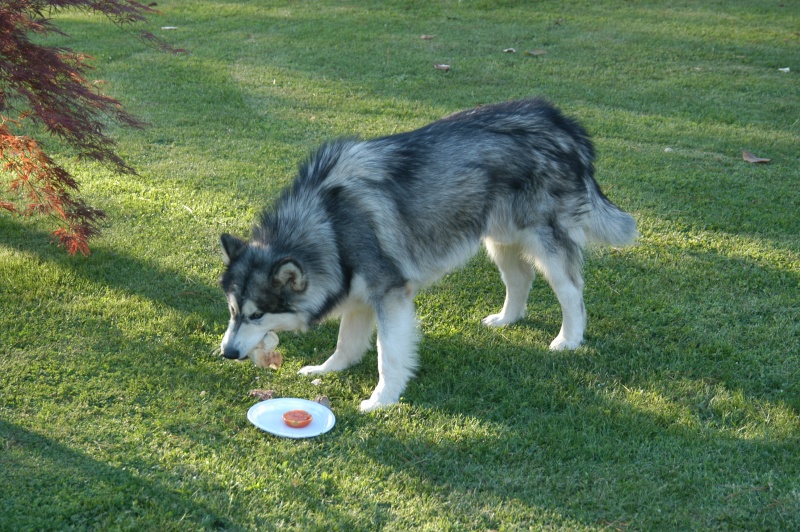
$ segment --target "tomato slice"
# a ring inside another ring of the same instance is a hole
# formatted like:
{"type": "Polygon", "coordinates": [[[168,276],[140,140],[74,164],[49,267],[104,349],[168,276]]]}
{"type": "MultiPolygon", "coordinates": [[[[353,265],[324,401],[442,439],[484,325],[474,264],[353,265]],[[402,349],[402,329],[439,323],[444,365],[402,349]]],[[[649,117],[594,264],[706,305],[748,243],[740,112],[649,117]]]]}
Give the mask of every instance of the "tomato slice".
{"type": "Polygon", "coordinates": [[[302,428],[308,426],[312,420],[312,415],[303,410],[292,410],[284,413],[282,417],[285,423],[292,428],[302,428]]]}

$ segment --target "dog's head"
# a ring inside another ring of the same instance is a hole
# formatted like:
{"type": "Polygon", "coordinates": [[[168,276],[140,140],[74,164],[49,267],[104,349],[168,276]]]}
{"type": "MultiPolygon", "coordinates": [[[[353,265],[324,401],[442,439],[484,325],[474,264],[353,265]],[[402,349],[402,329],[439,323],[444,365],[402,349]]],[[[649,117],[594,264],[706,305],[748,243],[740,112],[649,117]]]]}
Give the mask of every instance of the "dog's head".
{"type": "Polygon", "coordinates": [[[276,256],[269,247],[257,242],[249,243],[237,237],[223,233],[220,240],[226,268],[220,280],[228,302],[230,313],[230,321],[222,340],[221,349],[224,356],[230,359],[243,359],[269,331],[304,330],[308,328],[308,320],[297,308],[295,303],[307,289],[307,277],[301,264],[295,258],[276,256]]]}

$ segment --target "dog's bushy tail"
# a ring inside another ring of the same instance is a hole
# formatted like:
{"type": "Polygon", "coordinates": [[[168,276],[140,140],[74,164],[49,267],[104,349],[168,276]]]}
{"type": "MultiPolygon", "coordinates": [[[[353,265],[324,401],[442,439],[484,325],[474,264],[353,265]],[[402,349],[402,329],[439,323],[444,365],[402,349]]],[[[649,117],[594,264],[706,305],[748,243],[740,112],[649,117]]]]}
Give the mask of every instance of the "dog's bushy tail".
{"type": "Polygon", "coordinates": [[[636,240],[638,233],[636,221],[631,215],[621,210],[604,195],[595,181],[591,179],[587,187],[590,201],[585,230],[590,243],[602,244],[619,247],[631,244],[636,240]]]}

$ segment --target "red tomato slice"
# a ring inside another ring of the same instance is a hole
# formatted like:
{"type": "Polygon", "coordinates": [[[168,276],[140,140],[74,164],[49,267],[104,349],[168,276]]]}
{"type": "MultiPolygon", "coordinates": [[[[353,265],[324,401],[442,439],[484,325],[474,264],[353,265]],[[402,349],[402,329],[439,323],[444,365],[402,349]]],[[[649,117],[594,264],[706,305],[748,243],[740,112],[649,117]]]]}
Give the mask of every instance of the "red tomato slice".
{"type": "Polygon", "coordinates": [[[312,415],[303,410],[292,410],[284,413],[282,417],[285,423],[292,428],[302,428],[308,426],[312,420],[312,415]]]}

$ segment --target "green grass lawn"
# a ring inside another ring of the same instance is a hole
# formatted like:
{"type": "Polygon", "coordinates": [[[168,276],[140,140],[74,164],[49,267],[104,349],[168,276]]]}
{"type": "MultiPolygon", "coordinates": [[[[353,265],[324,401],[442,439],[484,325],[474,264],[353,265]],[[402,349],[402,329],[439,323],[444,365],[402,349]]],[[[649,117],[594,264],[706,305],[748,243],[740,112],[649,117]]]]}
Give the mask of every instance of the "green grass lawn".
{"type": "Polygon", "coordinates": [[[62,158],[74,171],[89,202],[110,214],[90,257],[70,257],[49,242],[48,225],[0,214],[0,530],[84,529],[171,530],[484,530],[559,529],[582,530],[800,530],[800,11],[794,1],[543,1],[289,2],[160,0],[150,29],[190,55],[170,56],[145,47],[103,19],[67,13],[58,20],[71,37],[51,40],[91,54],[105,90],[151,124],[146,131],[115,130],[120,153],[141,172],[133,178],[62,158]],[[221,359],[217,349],[229,317],[217,280],[223,268],[216,238],[224,231],[246,235],[259,210],[274,199],[312,147],[338,135],[376,136],[412,129],[462,108],[532,95],[545,96],[582,121],[597,142],[597,179],[612,201],[636,216],[642,234],[637,247],[587,252],[585,297],[589,316],[585,345],[573,353],[547,351],[560,325],[560,309],[546,282],[535,283],[526,320],[500,331],[481,327],[479,319],[503,305],[500,277],[484,253],[418,297],[422,366],[399,405],[370,415],[357,411],[378,380],[374,351],[354,370],[325,376],[317,387],[297,369],[324,360],[336,343],[335,322],[304,334],[281,334],[284,365],[276,371],[221,359]],[[251,426],[246,417],[254,388],[268,388],[285,397],[329,396],[338,420],[335,429],[320,438],[302,441],[277,439],[251,426]],[[773,161],[762,166],[742,161],[743,148],[773,161]],[[434,62],[452,65],[449,73],[433,68],[434,62]]]}

